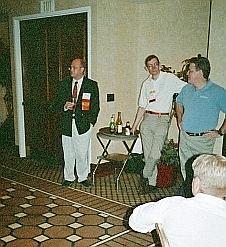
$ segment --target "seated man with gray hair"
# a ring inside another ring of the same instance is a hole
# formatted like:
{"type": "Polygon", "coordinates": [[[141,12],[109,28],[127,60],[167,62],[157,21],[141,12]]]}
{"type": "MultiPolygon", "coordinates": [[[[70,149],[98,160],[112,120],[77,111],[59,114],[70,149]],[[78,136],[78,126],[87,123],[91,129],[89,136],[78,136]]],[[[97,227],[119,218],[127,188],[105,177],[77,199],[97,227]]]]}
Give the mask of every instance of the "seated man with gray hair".
{"type": "Polygon", "coordinates": [[[157,202],[152,202],[144,204],[135,208],[129,219],[129,225],[134,230],[143,233],[151,232],[155,227],[155,223],[161,223],[168,239],[171,247],[210,247],[215,246],[219,247],[226,246],[226,202],[224,199],[226,196],[226,158],[220,155],[208,154],[202,154],[196,158],[192,165],[194,172],[194,176],[192,184],[192,190],[194,197],[190,198],[186,198],[179,196],[168,197],[160,200],[157,202]]]}

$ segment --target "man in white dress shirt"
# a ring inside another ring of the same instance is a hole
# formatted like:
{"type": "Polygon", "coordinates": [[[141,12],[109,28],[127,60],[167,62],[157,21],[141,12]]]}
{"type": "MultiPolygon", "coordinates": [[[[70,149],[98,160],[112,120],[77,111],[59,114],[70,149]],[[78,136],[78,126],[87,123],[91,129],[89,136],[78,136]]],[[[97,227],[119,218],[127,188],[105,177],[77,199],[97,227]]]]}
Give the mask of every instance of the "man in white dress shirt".
{"type": "Polygon", "coordinates": [[[194,197],[185,199],[184,197],[176,196],[165,198],[157,202],[152,202],[144,204],[136,208],[135,209],[129,219],[129,225],[133,230],[144,233],[151,232],[155,227],[155,223],[161,223],[168,240],[171,247],[211,247],[215,246],[220,247],[226,246],[226,201],[224,200],[226,195],[226,158],[220,155],[208,154],[201,154],[193,163],[194,176],[192,184],[192,189],[194,197]]]}
{"type": "Polygon", "coordinates": [[[179,92],[186,83],[182,81],[172,73],[162,72],[160,63],[158,57],[154,55],[149,55],[145,60],[145,68],[149,73],[149,77],[143,82],[140,93],[137,112],[131,131],[133,134],[137,129],[140,123],[140,131],[143,148],[145,163],[143,174],[148,190],[143,192],[154,192],[157,190],[156,186],[157,168],[156,161],[160,158],[161,152],[167,133],[170,118],[169,113],[170,113],[174,94],[179,92]]]}

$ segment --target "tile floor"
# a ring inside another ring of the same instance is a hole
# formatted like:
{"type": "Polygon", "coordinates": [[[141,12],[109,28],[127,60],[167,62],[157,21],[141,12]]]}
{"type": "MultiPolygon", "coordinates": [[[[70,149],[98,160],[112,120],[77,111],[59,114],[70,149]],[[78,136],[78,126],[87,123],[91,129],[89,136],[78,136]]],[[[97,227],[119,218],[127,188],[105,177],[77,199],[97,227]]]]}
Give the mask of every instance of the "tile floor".
{"type": "Polygon", "coordinates": [[[149,246],[153,241],[150,235],[134,233],[123,225],[123,217],[128,209],[126,206],[88,195],[88,196],[81,192],[68,188],[63,188],[58,185],[43,181],[39,183],[38,179],[29,182],[33,185],[28,187],[29,181],[24,181],[30,177],[23,176],[24,182],[22,183],[14,180],[1,177],[0,182],[1,189],[0,190],[0,219],[1,217],[0,246],[12,247],[15,246],[21,247],[36,246],[44,247],[91,246],[127,246],[126,243],[131,246],[149,246]],[[43,191],[42,187],[48,188],[43,191]]]}
{"type": "Polygon", "coordinates": [[[144,246],[159,246],[158,241],[153,234],[142,234],[134,232],[127,227],[127,215],[133,206],[149,201],[157,200],[163,197],[172,195],[178,187],[176,184],[169,188],[159,189],[158,193],[152,194],[141,195],[137,192],[138,186],[138,176],[135,174],[129,174],[125,172],[120,180],[120,190],[117,192],[114,185],[114,177],[111,172],[111,169],[100,171],[97,176],[95,186],[89,189],[85,189],[77,184],[73,184],[70,188],[61,187],[62,175],[62,165],[53,165],[35,161],[27,158],[21,158],[2,153],[0,161],[0,246],[15,247],[31,247],[35,246],[40,247],[61,247],[74,246],[78,247],[99,246],[129,246],[133,247],[144,246]]]}

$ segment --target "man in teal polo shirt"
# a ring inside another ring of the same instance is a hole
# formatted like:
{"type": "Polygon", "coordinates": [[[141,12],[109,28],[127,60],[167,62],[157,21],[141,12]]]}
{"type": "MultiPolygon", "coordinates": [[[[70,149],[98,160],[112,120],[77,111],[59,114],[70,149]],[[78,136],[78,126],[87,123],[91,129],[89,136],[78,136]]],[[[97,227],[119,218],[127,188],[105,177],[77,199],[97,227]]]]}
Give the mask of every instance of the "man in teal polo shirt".
{"type": "Polygon", "coordinates": [[[226,132],[226,120],[225,118],[219,130],[216,130],[219,118],[219,113],[222,111],[225,115],[226,111],[226,90],[213,82],[209,80],[210,68],[210,64],[208,59],[200,56],[191,58],[189,62],[188,79],[188,84],[184,86],[177,98],[176,103],[177,122],[180,130],[179,151],[181,166],[181,170],[184,180],[186,177],[185,163],[193,156],[202,153],[212,153],[216,138],[225,134],[226,132]]]}

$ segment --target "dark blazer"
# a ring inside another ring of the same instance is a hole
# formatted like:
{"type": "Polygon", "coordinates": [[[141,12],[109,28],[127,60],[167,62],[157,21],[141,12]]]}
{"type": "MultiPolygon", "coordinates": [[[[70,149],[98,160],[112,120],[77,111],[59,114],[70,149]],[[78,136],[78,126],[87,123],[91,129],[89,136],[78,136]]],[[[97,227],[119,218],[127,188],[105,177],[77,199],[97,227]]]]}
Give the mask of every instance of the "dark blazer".
{"type": "MultiPolygon", "coordinates": [[[[98,87],[97,82],[94,81],[85,77],[84,77],[79,93],[74,114],[75,121],[77,129],[79,134],[82,134],[86,132],[90,129],[90,124],[95,125],[100,108],[99,107],[99,91],[98,87]],[[89,109],[85,111],[82,107],[82,101],[84,93],[89,93],[90,95],[89,109]]],[[[59,89],[57,90],[57,94],[50,106],[50,109],[54,111],[61,112],[60,116],[62,135],[72,136],[72,116],[73,112],[69,110],[64,111],[64,106],[67,101],[71,101],[72,89],[72,78],[60,82],[59,89]]]]}

